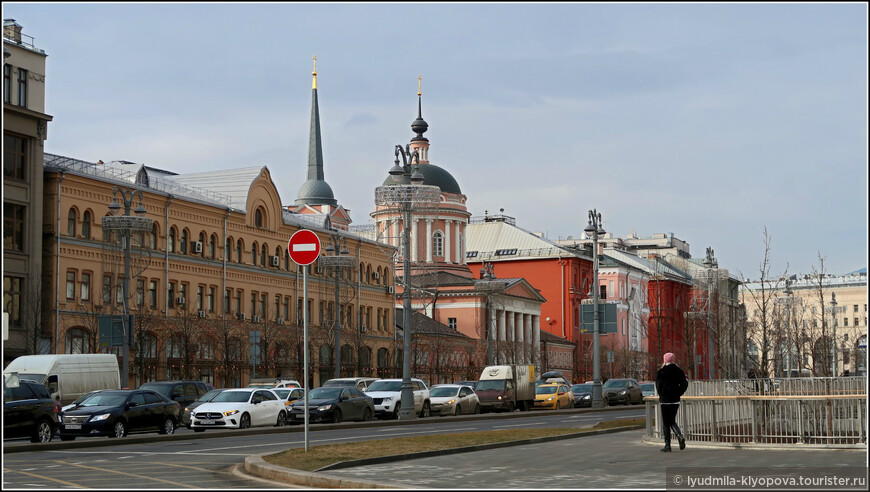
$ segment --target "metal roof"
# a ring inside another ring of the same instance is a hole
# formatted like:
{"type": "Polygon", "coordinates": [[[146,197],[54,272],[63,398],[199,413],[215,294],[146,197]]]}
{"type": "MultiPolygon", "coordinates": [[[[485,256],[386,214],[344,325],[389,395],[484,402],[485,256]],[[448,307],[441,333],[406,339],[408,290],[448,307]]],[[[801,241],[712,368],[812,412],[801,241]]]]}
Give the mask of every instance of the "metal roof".
{"type": "Polygon", "coordinates": [[[266,166],[253,166],[241,168],[224,170],[214,170],[206,172],[174,175],[168,178],[181,184],[213,191],[229,197],[230,201],[229,206],[239,210],[246,211],[247,198],[252,184],[266,166]]]}
{"type": "Polygon", "coordinates": [[[574,256],[587,258],[577,252],[566,249],[558,244],[508,222],[500,220],[494,220],[470,224],[466,228],[466,249],[468,253],[477,252],[475,256],[468,256],[469,261],[518,259],[525,258],[558,257],[574,256]]]}

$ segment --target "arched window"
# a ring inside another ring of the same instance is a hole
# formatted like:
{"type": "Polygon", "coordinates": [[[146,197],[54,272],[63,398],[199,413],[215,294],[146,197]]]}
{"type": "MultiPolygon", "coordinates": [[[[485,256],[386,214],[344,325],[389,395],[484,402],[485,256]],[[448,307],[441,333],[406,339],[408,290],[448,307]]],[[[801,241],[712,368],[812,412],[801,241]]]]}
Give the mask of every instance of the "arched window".
{"type": "Polygon", "coordinates": [[[264,243],[261,248],[261,251],[260,264],[263,268],[264,267],[266,266],[267,250],[267,245],[264,243]]]}
{"type": "Polygon", "coordinates": [[[75,237],[76,233],[76,228],[77,214],[75,208],[70,208],[68,215],[67,235],[71,237],[75,237]]]}
{"type": "Polygon", "coordinates": [[[91,233],[91,212],[86,210],[83,214],[82,227],[82,237],[85,239],[90,239],[91,233]]]}
{"type": "Polygon", "coordinates": [[[205,234],[206,233],[202,232],[199,235],[200,250],[200,254],[204,259],[205,255],[205,247],[206,243],[205,238],[205,234]]]}
{"type": "Polygon", "coordinates": [[[176,228],[175,227],[171,227],[169,233],[169,252],[174,253],[175,253],[176,232],[176,228]]]}
{"type": "Polygon", "coordinates": [[[152,231],[151,235],[149,239],[149,245],[152,250],[157,250],[157,242],[159,235],[159,231],[157,223],[153,221],[152,226],[152,231]]]}
{"type": "Polygon", "coordinates": [[[85,354],[90,353],[90,339],[89,334],[85,329],[79,328],[73,328],[67,332],[66,341],[66,353],[75,354],[85,354]]]}
{"type": "Polygon", "coordinates": [[[433,256],[438,257],[443,257],[444,253],[443,252],[443,235],[441,231],[436,231],[433,235],[432,242],[433,240],[433,256]]]}
{"type": "Polygon", "coordinates": [[[377,355],[377,375],[380,377],[387,377],[390,371],[389,370],[391,366],[389,356],[389,351],[385,348],[379,348],[377,355]]]}
{"type": "Polygon", "coordinates": [[[257,208],[255,212],[255,226],[259,228],[265,227],[264,226],[264,216],[263,212],[261,208],[257,208]]]}
{"type": "Polygon", "coordinates": [[[359,354],[359,364],[364,374],[370,374],[372,361],[372,349],[369,347],[361,347],[359,354]]]}
{"type": "Polygon", "coordinates": [[[371,266],[370,264],[366,266],[365,284],[366,283],[370,283],[371,281],[371,266]]]}
{"type": "Polygon", "coordinates": [[[227,261],[231,261],[232,250],[233,240],[231,237],[227,237],[225,243],[224,247],[223,258],[227,261]]]}
{"type": "Polygon", "coordinates": [[[256,242],[252,244],[251,255],[251,260],[253,265],[257,265],[258,246],[256,242]]]}
{"type": "Polygon", "coordinates": [[[210,237],[208,251],[209,249],[209,256],[212,260],[213,259],[215,258],[216,248],[216,243],[217,239],[215,235],[211,235],[210,237]]]}
{"type": "Polygon", "coordinates": [[[183,255],[187,253],[188,233],[186,229],[183,229],[181,234],[180,247],[180,251],[183,255]]]}
{"type": "Polygon", "coordinates": [[[242,239],[238,239],[237,244],[237,262],[242,264],[243,260],[243,258],[242,260],[244,248],[242,239]]]}

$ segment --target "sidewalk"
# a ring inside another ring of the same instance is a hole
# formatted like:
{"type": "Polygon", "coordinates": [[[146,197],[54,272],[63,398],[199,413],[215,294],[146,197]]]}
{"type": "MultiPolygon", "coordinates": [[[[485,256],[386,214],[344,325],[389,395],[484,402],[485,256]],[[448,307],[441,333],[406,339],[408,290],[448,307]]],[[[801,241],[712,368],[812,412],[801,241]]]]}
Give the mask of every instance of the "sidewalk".
{"type": "Polygon", "coordinates": [[[529,489],[666,488],[666,467],[755,467],[769,469],[773,467],[866,467],[867,450],[771,449],[742,449],[693,447],[691,442],[682,452],[675,445],[673,453],[660,453],[660,445],[642,443],[643,429],[614,433],[450,455],[420,458],[384,464],[360,466],[321,474],[400,488],[467,489],[529,489]]]}

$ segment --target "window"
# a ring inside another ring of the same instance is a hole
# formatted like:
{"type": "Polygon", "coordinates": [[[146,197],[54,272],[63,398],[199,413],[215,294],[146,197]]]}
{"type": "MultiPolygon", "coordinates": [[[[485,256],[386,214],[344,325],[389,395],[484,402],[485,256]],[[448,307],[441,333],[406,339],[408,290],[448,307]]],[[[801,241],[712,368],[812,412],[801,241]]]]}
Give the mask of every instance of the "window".
{"type": "Polygon", "coordinates": [[[4,103],[11,103],[11,76],[12,66],[4,63],[4,84],[3,88],[4,94],[4,103]]]}
{"type": "Polygon", "coordinates": [[[91,229],[91,215],[90,211],[85,211],[83,214],[81,234],[84,239],[90,239],[91,229]]]}
{"type": "Polygon", "coordinates": [[[600,290],[600,294],[599,295],[600,299],[606,299],[607,297],[607,286],[603,285],[599,286],[600,290]]]}
{"type": "Polygon", "coordinates": [[[854,326],[858,326],[859,324],[859,319],[860,318],[856,317],[854,319],[854,326]]]}
{"type": "Polygon", "coordinates": [[[169,283],[168,291],[167,296],[168,294],[167,305],[168,303],[168,308],[174,308],[175,306],[175,285],[174,281],[169,283]]]}
{"type": "Polygon", "coordinates": [[[268,294],[265,293],[261,294],[260,303],[260,316],[265,320],[266,314],[267,295],[268,294]]]}
{"type": "Polygon", "coordinates": [[[204,310],[204,302],[203,304],[204,298],[204,286],[200,285],[198,286],[197,287],[197,302],[196,306],[197,310],[204,310]]]}
{"type": "Polygon", "coordinates": [[[26,139],[8,134],[4,134],[4,155],[3,159],[4,175],[5,178],[11,178],[21,180],[25,180],[26,158],[26,139]]]}
{"type": "Polygon", "coordinates": [[[183,283],[180,286],[179,297],[183,300],[179,303],[180,307],[181,307],[186,309],[188,296],[187,290],[188,290],[187,284],[183,283]]]}
{"type": "Polygon", "coordinates": [[[76,210],[71,208],[68,213],[67,235],[71,237],[75,237],[76,233],[76,227],[77,215],[76,210]]]}
{"type": "Polygon", "coordinates": [[[81,302],[90,302],[90,287],[91,277],[90,273],[82,273],[81,277],[80,288],[81,302]]]}
{"type": "Polygon", "coordinates": [[[211,259],[215,259],[216,247],[216,236],[213,235],[210,237],[208,251],[209,252],[209,256],[211,259]]]}
{"type": "Polygon", "coordinates": [[[255,212],[255,226],[258,228],[262,228],[264,222],[262,209],[258,208],[255,212]]]}
{"type": "Polygon", "coordinates": [[[237,261],[238,263],[242,263],[243,246],[242,240],[240,238],[237,242],[237,261]]]}
{"type": "Polygon", "coordinates": [[[243,295],[241,290],[240,290],[236,292],[235,299],[235,312],[238,313],[242,313],[242,305],[241,307],[242,299],[242,295],[243,295]]]}
{"type": "Polygon", "coordinates": [[[473,258],[477,257],[478,253],[478,251],[469,251],[467,252],[466,253],[466,258],[473,258]]]}
{"type": "Polygon", "coordinates": [[[23,278],[4,276],[3,291],[4,300],[3,311],[9,315],[9,323],[10,327],[21,327],[21,297],[23,278]]]}
{"type": "Polygon", "coordinates": [[[149,285],[149,304],[150,308],[155,309],[157,308],[158,290],[158,282],[155,280],[150,280],[149,285]]]}
{"type": "Polygon", "coordinates": [[[202,231],[199,236],[200,253],[201,257],[205,257],[205,246],[206,244],[205,239],[205,235],[202,231]]]}
{"type": "Polygon", "coordinates": [[[66,275],[66,300],[75,300],[75,291],[76,273],[73,271],[68,271],[66,275]]]}
{"type": "Polygon", "coordinates": [[[207,304],[209,313],[210,312],[214,312],[215,304],[215,287],[210,286],[208,291],[207,304]]]}
{"type": "Polygon", "coordinates": [[[4,231],[3,229],[4,240],[3,245],[4,251],[13,252],[24,252],[25,206],[12,204],[4,202],[4,231]]]}
{"type": "Polygon", "coordinates": [[[108,305],[111,301],[112,281],[112,275],[104,275],[102,281],[102,301],[104,305],[108,305]]]}
{"type": "Polygon", "coordinates": [[[188,234],[186,229],[183,229],[181,235],[180,247],[180,251],[182,254],[186,254],[187,252],[188,234]]]}
{"type": "Polygon", "coordinates": [[[250,316],[253,317],[256,313],[257,293],[251,293],[250,302],[250,316]]]}
{"type": "Polygon", "coordinates": [[[80,328],[74,328],[67,333],[66,340],[66,353],[79,354],[89,353],[89,336],[87,332],[80,328]]]}
{"type": "Polygon", "coordinates": [[[124,285],[124,279],[123,275],[119,275],[117,285],[119,287],[115,290],[116,294],[116,303],[121,305],[124,301],[124,295],[125,293],[122,286],[124,285]]]}
{"type": "Polygon", "coordinates": [[[251,261],[253,265],[257,265],[257,261],[258,247],[256,243],[255,242],[252,246],[251,253],[251,261]]]}
{"type": "Polygon", "coordinates": [[[441,257],[444,255],[443,250],[443,236],[440,231],[436,231],[433,236],[433,255],[437,257],[441,257]]]}
{"type": "MultiPolygon", "coordinates": [[[[157,250],[157,240],[159,236],[159,232],[157,223],[155,221],[152,225],[152,229],[151,234],[149,240],[149,247],[153,250],[157,250]]],[[[83,223],[83,229],[84,227],[84,221],[83,223]]]]}
{"type": "Polygon", "coordinates": [[[18,106],[25,107],[27,106],[27,81],[28,71],[20,68],[18,70],[17,88],[18,90],[18,106]]]}
{"type": "Polygon", "coordinates": [[[168,246],[170,254],[171,253],[175,253],[176,231],[175,227],[171,227],[173,228],[170,228],[169,237],[169,242],[168,246]]]}
{"type": "Polygon", "coordinates": [[[223,305],[224,303],[224,311],[223,309],[224,314],[229,314],[230,312],[230,308],[231,294],[232,290],[230,289],[226,289],[225,291],[224,300],[223,305]]]}
{"type": "Polygon", "coordinates": [[[455,318],[448,318],[448,327],[453,330],[457,330],[457,319],[455,318]]]}
{"type": "Polygon", "coordinates": [[[283,317],[285,320],[289,320],[289,297],[285,297],[283,301],[283,317]]]}
{"type": "Polygon", "coordinates": [[[843,326],[849,326],[849,319],[848,317],[844,317],[843,319],[844,323],[843,326]]]}
{"type": "MultiPolygon", "coordinates": [[[[515,248],[511,249],[500,249],[496,250],[495,254],[496,256],[513,255],[517,254],[517,250],[518,249],[515,248]]],[[[465,256],[468,257],[468,255],[465,256]]]]}
{"type": "Polygon", "coordinates": [[[136,306],[144,306],[144,279],[138,278],[136,280],[136,306]]]}

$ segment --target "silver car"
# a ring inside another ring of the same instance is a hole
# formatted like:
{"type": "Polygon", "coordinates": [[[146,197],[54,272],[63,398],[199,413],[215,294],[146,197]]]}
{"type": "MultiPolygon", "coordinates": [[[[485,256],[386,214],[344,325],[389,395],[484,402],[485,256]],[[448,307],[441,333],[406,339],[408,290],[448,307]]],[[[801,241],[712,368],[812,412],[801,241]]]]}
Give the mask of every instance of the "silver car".
{"type": "Polygon", "coordinates": [[[480,414],[480,405],[478,396],[470,386],[454,384],[443,384],[430,387],[430,406],[432,415],[441,415],[480,414]]]}

